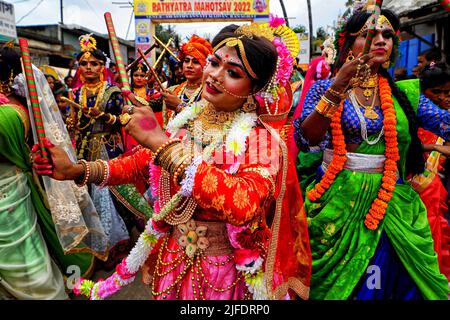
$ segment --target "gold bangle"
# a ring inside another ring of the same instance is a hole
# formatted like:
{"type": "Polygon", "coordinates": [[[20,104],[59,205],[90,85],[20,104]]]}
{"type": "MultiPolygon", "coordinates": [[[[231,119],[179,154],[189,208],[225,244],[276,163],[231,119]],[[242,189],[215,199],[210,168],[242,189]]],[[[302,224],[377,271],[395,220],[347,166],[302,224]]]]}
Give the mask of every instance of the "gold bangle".
{"type": "Polygon", "coordinates": [[[329,99],[324,95],[320,98],[323,99],[326,103],[331,104],[337,107],[338,105],[338,104],[334,102],[329,99]]]}
{"type": "Polygon", "coordinates": [[[109,113],[108,112],[109,118],[106,122],[106,124],[111,124],[111,125],[115,123],[117,119],[116,116],[109,113]]]}
{"type": "Polygon", "coordinates": [[[330,93],[330,95],[331,95],[342,100],[346,98],[346,94],[344,92],[340,92],[331,88],[331,85],[326,91],[330,93]]]}
{"type": "Polygon", "coordinates": [[[84,174],[82,180],[81,178],[81,182],[77,182],[77,178],[75,181],[75,182],[77,186],[82,187],[86,185],[91,174],[90,168],[86,160],[82,159],[77,161],[77,164],[82,164],[82,165],[84,169],[84,174]]]}
{"type": "Polygon", "coordinates": [[[337,110],[339,106],[333,103],[329,103],[325,100],[322,97],[318,104],[315,108],[315,111],[322,115],[323,116],[330,119],[333,118],[334,114],[337,110]]]}
{"type": "Polygon", "coordinates": [[[158,148],[156,151],[153,156],[154,162],[157,166],[159,162],[159,157],[162,151],[169,146],[176,143],[180,143],[181,142],[180,139],[176,138],[178,139],[171,139],[169,140],[158,148]]]}
{"type": "Polygon", "coordinates": [[[186,159],[186,155],[184,153],[182,149],[178,149],[177,152],[172,153],[172,157],[166,162],[166,169],[170,174],[174,174],[175,171],[178,166],[186,159]]]}
{"type": "Polygon", "coordinates": [[[106,161],[101,159],[96,160],[96,162],[98,162],[100,170],[99,179],[97,185],[102,186],[104,185],[107,180],[108,174],[108,165],[106,161]]]}
{"type": "Polygon", "coordinates": [[[175,144],[171,145],[164,150],[161,154],[159,161],[160,166],[164,168],[166,171],[170,172],[170,167],[172,163],[177,157],[180,153],[181,155],[183,149],[180,143],[179,144],[175,144]]]}
{"type": "Polygon", "coordinates": [[[191,155],[189,155],[183,162],[180,166],[176,168],[173,178],[174,185],[179,183],[179,177],[182,176],[183,176],[184,172],[188,166],[192,161],[193,160],[193,156],[191,155]]]}

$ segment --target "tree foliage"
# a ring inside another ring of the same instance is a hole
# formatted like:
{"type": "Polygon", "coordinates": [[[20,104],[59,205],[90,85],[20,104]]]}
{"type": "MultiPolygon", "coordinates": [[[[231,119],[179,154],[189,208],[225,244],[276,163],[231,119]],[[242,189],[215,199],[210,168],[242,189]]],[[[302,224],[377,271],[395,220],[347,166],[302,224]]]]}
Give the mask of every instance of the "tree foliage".
{"type": "Polygon", "coordinates": [[[295,33],[298,33],[303,34],[307,33],[306,31],[306,27],[302,25],[298,25],[292,29],[295,33]]]}

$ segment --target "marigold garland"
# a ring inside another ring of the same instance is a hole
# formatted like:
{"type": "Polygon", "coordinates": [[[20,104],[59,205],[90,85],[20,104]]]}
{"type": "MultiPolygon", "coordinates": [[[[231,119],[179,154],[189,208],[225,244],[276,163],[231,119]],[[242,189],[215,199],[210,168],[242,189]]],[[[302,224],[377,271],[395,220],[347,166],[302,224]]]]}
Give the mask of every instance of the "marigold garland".
{"type": "MultiPolygon", "coordinates": [[[[397,132],[396,128],[397,120],[391,90],[387,78],[379,76],[379,81],[380,99],[384,118],[383,123],[384,127],[385,151],[386,160],[385,160],[381,187],[366,216],[364,223],[366,227],[372,230],[376,230],[380,221],[383,219],[396,184],[397,176],[397,162],[400,158],[397,140],[397,132]]],[[[307,196],[311,201],[316,201],[324,194],[334,181],[337,174],[343,170],[347,159],[346,152],[346,146],[341,125],[341,118],[343,110],[343,101],[332,118],[331,128],[333,147],[333,158],[329,165],[320,182],[315,185],[312,189],[308,191],[307,196]]]]}

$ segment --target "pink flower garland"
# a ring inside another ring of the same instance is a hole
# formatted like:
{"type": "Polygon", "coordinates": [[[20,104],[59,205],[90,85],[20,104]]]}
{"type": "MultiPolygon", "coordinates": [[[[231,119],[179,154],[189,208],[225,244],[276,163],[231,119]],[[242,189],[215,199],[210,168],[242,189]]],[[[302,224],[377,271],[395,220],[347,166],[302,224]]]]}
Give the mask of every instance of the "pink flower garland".
{"type": "Polygon", "coordinates": [[[275,37],[273,42],[276,47],[278,54],[278,69],[276,75],[276,83],[278,83],[284,87],[289,81],[292,72],[293,66],[293,58],[289,50],[283,42],[279,38],[275,37]]]}

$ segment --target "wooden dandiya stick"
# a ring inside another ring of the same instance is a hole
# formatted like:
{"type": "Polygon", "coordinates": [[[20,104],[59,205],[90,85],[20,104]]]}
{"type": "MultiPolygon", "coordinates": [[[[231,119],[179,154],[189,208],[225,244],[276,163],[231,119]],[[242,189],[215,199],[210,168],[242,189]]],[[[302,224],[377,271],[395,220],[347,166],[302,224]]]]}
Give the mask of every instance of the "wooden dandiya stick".
{"type": "MultiPolygon", "coordinates": [[[[132,67],[138,63],[139,63],[142,58],[140,55],[137,59],[136,59],[130,64],[126,67],[126,71],[128,72],[132,67]]],[[[150,53],[150,52],[159,44],[153,43],[151,47],[147,49],[144,53],[146,55],[150,53]]]]}
{"type": "Polygon", "coordinates": [[[160,46],[176,59],[177,62],[180,62],[179,58],[177,57],[175,53],[172,52],[168,46],[163,43],[158,37],[154,35],[153,37],[155,40],[159,45],[160,46]]]}
{"type": "MultiPolygon", "coordinates": [[[[156,61],[153,66],[153,68],[156,68],[160,62],[167,51],[166,48],[164,48],[161,53],[157,60],[156,61]]],[[[166,46],[169,46],[173,40],[173,38],[170,38],[167,43],[166,46]]]]}
{"type": "Polygon", "coordinates": [[[42,159],[48,159],[48,154],[46,149],[44,145],[45,137],[45,131],[42,118],[36,84],[32,67],[31,59],[27,40],[20,38],[19,41],[23,70],[25,76],[28,92],[31,107],[32,111],[32,118],[38,139],[38,143],[42,159]]]}
{"type": "Polygon", "coordinates": [[[156,72],[150,64],[146,58],[145,55],[140,48],[138,48],[138,52],[149,69],[151,73],[152,73],[155,78],[155,79],[158,83],[162,91],[163,90],[164,90],[162,83],[158,76],[156,72]]]}
{"type": "MultiPolygon", "coordinates": [[[[123,89],[127,91],[131,91],[131,89],[125,69],[122,56],[120,50],[119,43],[116,34],[111,14],[110,12],[106,12],[104,15],[111,44],[113,50],[114,56],[121,81],[123,86],[123,89]]],[[[132,103],[129,99],[125,98],[126,104],[131,105],[132,103]]]]}
{"type": "Polygon", "coordinates": [[[365,42],[363,51],[363,55],[369,53],[372,42],[376,32],[376,28],[379,16],[380,16],[381,12],[381,8],[383,1],[384,0],[376,0],[372,16],[368,19],[370,19],[370,22],[368,27],[368,31],[365,42]]]}

